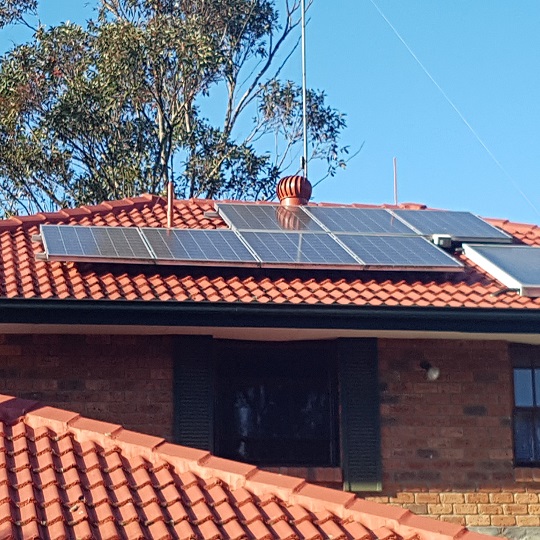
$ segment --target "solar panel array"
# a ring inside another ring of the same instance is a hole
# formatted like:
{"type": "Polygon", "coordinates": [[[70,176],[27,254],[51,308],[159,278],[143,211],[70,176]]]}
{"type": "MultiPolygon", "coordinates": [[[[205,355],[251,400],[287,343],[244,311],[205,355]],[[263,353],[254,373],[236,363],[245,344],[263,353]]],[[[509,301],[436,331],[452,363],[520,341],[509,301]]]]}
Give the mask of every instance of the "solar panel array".
{"type": "Polygon", "coordinates": [[[451,271],[460,271],[464,265],[428,240],[438,234],[447,234],[455,241],[487,241],[495,244],[511,241],[510,237],[469,212],[455,212],[372,209],[348,207],[307,206],[290,208],[279,205],[263,205],[225,203],[217,205],[218,211],[230,228],[213,230],[67,226],[57,225],[42,225],[41,232],[47,258],[51,260],[144,262],[157,264],[298,267],[349,269],[451,271]]]}
{"type": "MultiPolygon", "coordinates": [[[[418,211],[396,211],[378,208],[333,207],[329,206],[306,206],[289,208],[278,205],[255,205],[235,203],[217,204],[218,211],[227,223],[251,243],[256,236],[262,262],[274,262],[280,257],[287,261],[291,260],[290,253],[283,255],[283,248],[272,242],[261,248],[262,240],[254,232],[267,232],[302,231],[305,236],[316,232],[325,234],[331,238],[365,269],[452,271],[461,269],[464,265],[428,240],[438,235],[448,235],[455,242],[473,239],[479,241],[510,242],[512,238],[469,212],[418,211]]],[[[308,262],[314,264],[333,264],[336,259],[341,266],[349,264],[341,249],[332,244],[332,253],[325,252],[321,263],[314,257],[308,262]]]]}
{"type": "Polygon", "coordinates": [[[378,208],[365,208],[318,206],[305,206],[289,208],[278,205],[259,205],[235,203],[218,203],[217,207],[220,214],[231,228],[241,231],[255,231],[290,230],[292,222],[294,230],[313,231],[324,231],[336,234],[343,233],[372,235],[421,236],[431,238],[436,235],[448,235],[456,242],[512,243],[512,237],[473,214],[468,212],[429,210],[390,210],[378,208]]]}

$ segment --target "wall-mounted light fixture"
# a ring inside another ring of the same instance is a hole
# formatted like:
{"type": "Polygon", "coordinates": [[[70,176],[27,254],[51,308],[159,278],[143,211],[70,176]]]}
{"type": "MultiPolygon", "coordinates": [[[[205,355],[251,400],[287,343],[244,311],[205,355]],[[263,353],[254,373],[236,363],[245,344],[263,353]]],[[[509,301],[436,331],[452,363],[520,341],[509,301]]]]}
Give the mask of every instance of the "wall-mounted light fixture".
{"type": "Polygon", "coordinates": [[[422,361],[420,364],[420,368],[425,371],[425,378],[429,381],[434,381],[438,379],[440,375],[440,368],[436,366],[434,366],[430,363],[426,361],[422,361]]]}

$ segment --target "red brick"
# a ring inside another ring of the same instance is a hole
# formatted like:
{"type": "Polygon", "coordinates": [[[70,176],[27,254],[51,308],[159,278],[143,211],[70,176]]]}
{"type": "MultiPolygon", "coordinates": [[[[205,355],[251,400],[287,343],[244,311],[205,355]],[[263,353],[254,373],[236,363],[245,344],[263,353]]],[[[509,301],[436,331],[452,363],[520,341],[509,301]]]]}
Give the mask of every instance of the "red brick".
{"type": "Polygon", "coordinates": [[[528,493],[516,493],[515,496],[515,502],[519,504],[531,504],[538,503],[539,499],[538,494],[536,493],[526,492],[528,493]]]}
{"type": "Polygon", "coordinates": [[[512,516],[506,515],[498,515],[496,516],[492,516],[491,521],[491,525],[493,526],[502,527],[515,526],[516,524],[516,518],[512,516]]]}
{"type": "Polygon", "coordinates": [[[417,493],[419,494],[415,494],[414,499],[415,497],[415,502],[420,504],[425,503],[435,504],[439,503],[439,495],[435,493],[417,493]]]}
{"type": "Polygon", "coordinates": [[[369,496],[371,497],[365,497],[366,499],[367,500],[378,503],[387,504],[391,503],[390,502],[390,497],[380,496],[382,497],[374,496],[376,497],[369,496]]]}
{"type": "Polygon", "coordinates": [[[463,516],[445,515],[441,515],[439,519],[446,522],[451,523],[458,525],[465,526],[466,524],[466,518],[463,516]]]}
{"type": "Polygon", "coordinates": [[[533,481],[533,469],[529,468],[516,468],[514,471],[515,478],[516,482],[529,482],[533,481]]]}
{"type": "Polygon", "coordinates": [[[489,515],[498,515],[503,514],[503,510],[502,505],[496,504],[479,504],[478,506],[478,510],[480,514],[489,515]]]}
{"type": "Polygon", "coordinates": [[[440,498],[441,502],[451,504],[459,504],[464,503],[465,499],[463,494],[461,493],[441,493],[440,498]]]}
{"type": "Polygon", "coordinates": [[[533,516],[528,515],[524,516],[516,516],[516,525],[519,527],[536,527],[540,526],[540,516],[533,516]]]}
{"type": "Polygon", "coordinates": [[[528,513],[531,514],[536,515],[540,515],[540,504],[530,504],[532,505],[528,505],[528,513]]]}
{"type": "Polygon", "coordinates": [[[428,513],[431,515],[452,514],[453,512],[453,505],[451,504],[428,504],[428,513]]]}
{"type": "Polygon", "coordinates": [[[476,503],[474,504],[483,503],[489,503],[489,495],[486,493],[466,493],[465,496],[465,501],[468,503],[476,503]]]}
{"type": "MultiPolygon", "coordinates": [[[[167,438],[172,437],[172,392],[163,391],[164,384],[172,386],[172,362],[168,352],[156,353],[157,345],[166,343],[161,336],[135,336],[129,339],[137,346],[126,350],[124,336],[96,336],[30,336],[18,335],[11,345],[0,345],[0,355],[6,352],[17,353],[16,363],[11,364],[11,357],[2,357],[2,387],[11,394],[27,396],[31,394],[42,403],[75,411],[95,419],[124,425],[127,428],[167,438]],[[162,378],[168,372],[168,378],[152,380],[151,370],[158,370],[162,378]],[[145,367],[133,368],[140,358],[146,358],[138,364],[145,367]],[[140,408],[145,408],[146,413],[134,415],[140,408]],[[152,362],[147,360],[152,350],[152,362]],[[125,378],[126,373],[130,373],[131,380],[125,378]],[[54,356],[49,355],[54,350],[54,356]]],[[[164,346],[163,351],[169,351],[170,347],[164,346]]]]}
{"type": "Polygon", "coordinates": [[[22,353],[22,348],[21,346],[11,345],[0,345],[0,356],[4,356],[8,357],[15,356],[20,356],[22,353]]]}
{"type": "Polygon", "coordinates": [[[508,460],[512,459],[513,455],[512,449],[511,448],[507,448],[505,449],[494,449],[490,450],[489,454],[489,458],[493,460],[502,459],[508,459],[508,460]]]}
{"type": "Polygon", "coordinates": [[[505,514],[516,515],[524,515],[528,513],[528,508],[526,504],[509,504],[507,505],[503,505],[503,510],[505,514]]]}
{"type": "Polygon", "coordinates": [[[490,501],[493,503],[500,503],[498,504],[507,503],[513,503],[514,501],[514,494],[512,493],[505,492],[501,493],[495,493],[490,495],[490,501]]]}
{"type": "Polygon", "coordinates": [[[415,495],[412,493],[405,493],[401,492],[403,493],[399,493],[394,497],[390,497],[390,499],[389,499],[391,503],[414,503],[415,499],[415,495]]]}
{"type": "Polygon", "coordinates": [[[427,514],[428,512],[428,505],[426,504],[403,504],[402,507],[409,510],[415,514],[427,514]]]}
{"type": "Polygon", "coordinates": [[[477,514],[478,513],[478,509],[476,504],[454,504],[453,506],[455,515],[456,514],[461,515],[477,514]]]}
{"type": "Polygon", "coordinates": [[[491,521],[490,516],[480,515],[471,515],[466,517],[466,523],[467,527],[485,527],[490,525],[491,521]]]}

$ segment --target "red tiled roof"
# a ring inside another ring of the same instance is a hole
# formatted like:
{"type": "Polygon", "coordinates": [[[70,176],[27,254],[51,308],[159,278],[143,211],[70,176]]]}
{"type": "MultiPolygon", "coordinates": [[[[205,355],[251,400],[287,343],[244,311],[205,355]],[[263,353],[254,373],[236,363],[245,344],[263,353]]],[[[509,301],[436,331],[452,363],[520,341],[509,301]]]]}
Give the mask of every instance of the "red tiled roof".
{"type": "MultiPolygon", "coordinates": [[[[35,254],[44,250],[41,245],[32,241],[32,234],[38,234],[40,223],[55,223],[89,225],[162,227],[166,225],[166,203],[163,199],[147,195],[98,205],[0,221],[0,298],[143,300],[209,302],[276,303],[375,306],[498,308],[540,308],[540,298],[528,298],[512,292],[494,296],[504,286],[460,254],[459,259],[465,264],[465,271],[456,273],[362,272],[271,270],[260,271],[256,269],[168,267],[57,262],[35,260],[35,254]]],[[[205,217],[204,212],[214,209],[214,202],[206,200],[181,200],[174,204],[174,226],[181,228],[222,228],[227,226],[220,218],[205,217]]],[[[540,245],[540,228],[534,225],[517,224],[502,220],[487,220],[512,235],[519,241],[529,245],[540,245]]],[[[400,207],[422,209],[422,205],[407,204],[400,207]]],[[[356,207],[367,207],[367,205],[350,205],[356,207]]]]}
{"type": "Polygon", "coordinates": [[[457,525],[413,515],[410,511],[357,498],[353,494],[312,485],[301,479],[263,471],[252,466],[215,457],[206,452],[167,443],[162,439],[125,430],[121,426],[88,419],[71,412],[40,405],[35,402],[0,395],[0,539],[64,538],[194,539],[292,539],[433,540],[479,540],[488,538],[457,525]]]}

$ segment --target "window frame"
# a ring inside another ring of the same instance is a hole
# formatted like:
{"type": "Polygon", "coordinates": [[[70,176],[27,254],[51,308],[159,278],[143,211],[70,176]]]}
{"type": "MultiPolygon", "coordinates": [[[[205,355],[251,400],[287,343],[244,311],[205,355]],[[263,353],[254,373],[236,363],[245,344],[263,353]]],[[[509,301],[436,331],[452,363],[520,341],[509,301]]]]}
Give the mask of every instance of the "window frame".
{"type": "MultiPolygon", "coordinates": [[[[261,364],[261,380],[273,382],[279,380],[271,374],[270,362],[273,356],[284,353],[293,358],[300,354],[306,357],[315,358],[315,362],[325,364],[325,373],[329,379],[324,381],[327,386],[329,405],[329,438],[321,439],[321,444],[329,444],[329,458],[327,462],[276,460],[259,460],[253,457],[247,458],[249,462],[261,467],[269,468],[282,467],[332,468],[341,466],[341,434],[340,429],[338,367],[333,341],[293,341],[281,342],[216,340],[216,361],[214,365],[214,396],[213,449],[217,456],[235,460],[242,460],[237,456],[228,456],[224,450],[224,442],[226,430],[226,423],[220,413],[224,399],[222,391],[231,380],[221,377],[220,369],[227,368],[222,364],[233,363],[239,355],[248,356],[254,358],[264,357],[261,364]]],[[[248,380],[254,376],[248,373],[243,380],[248,380]]],[[[243,377],[240,373],[236,378],[241,381],[243,377]]]]}
{"type": "MultiPolygon", "coordinates": [[[[327,346],[336,355],[338,375],[338,401],[340,458],[341,477],[344,490],[355,492],[379,492],[382,488],[382,465],[380,399],[378,372],[378,342],[376,338],[341,338],[308,341],[316,347],[327,346]]],[[[210,335],[188,335],[176,336],[173,342],[173,441],[178,444],[197,449],[213,452],[215,447],[214,442],[215,382],[217,351],[216,342],[229,340],[218,340],[210,335]]],[[[319,468],[308,467],[311,474],[319,468]]],[[[279,472],[286,471],[288,467],[282,467],[279,472]]],[[[303,342],[296,342],[300,347],[303,342]]],[[[304,468],[294,467],[299,470],[304,468]]]]}
{"type": "Polygon", "coordinates": [[[535,371],[540,371],[540,347],[531,345],[523,345],[513,344],[510,349],[512,376],[512,439],[513,463],[516,468],[540,468],[540,434],[533,436],[531,452],[535,460],[524,461],[518,459],[516,428],[516,424],[518,415],[530,415],[533,433],[535,429],[534,425],[540,425],[540,399],[536,398],[540,396],[540,388],[537,390],[537,383],[535,371]],[[532,397],[532,405],[518,405],[515,379],[516,371],[525,370],[530,372],[531,389],[532,397]]]}

